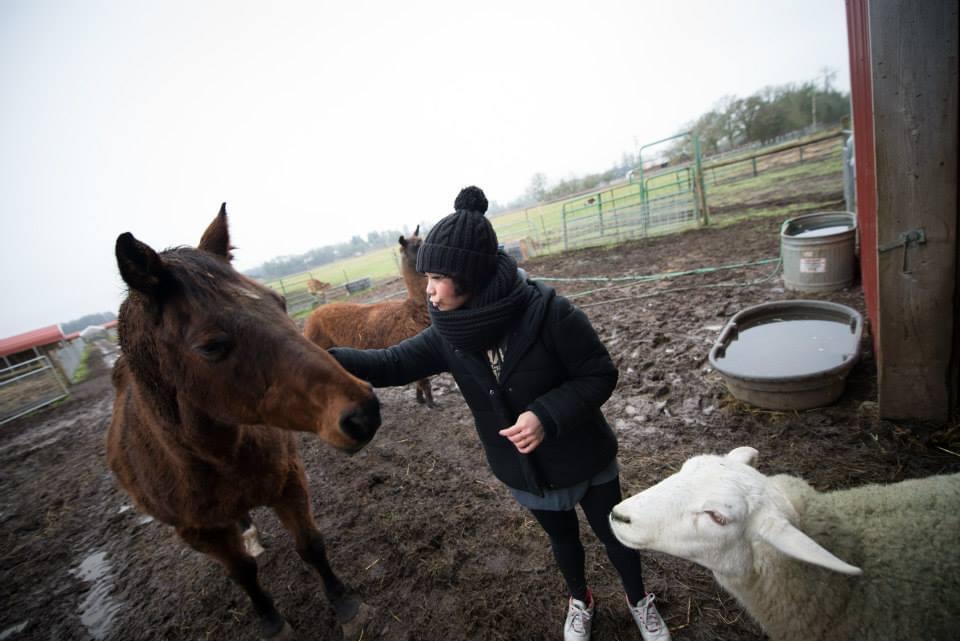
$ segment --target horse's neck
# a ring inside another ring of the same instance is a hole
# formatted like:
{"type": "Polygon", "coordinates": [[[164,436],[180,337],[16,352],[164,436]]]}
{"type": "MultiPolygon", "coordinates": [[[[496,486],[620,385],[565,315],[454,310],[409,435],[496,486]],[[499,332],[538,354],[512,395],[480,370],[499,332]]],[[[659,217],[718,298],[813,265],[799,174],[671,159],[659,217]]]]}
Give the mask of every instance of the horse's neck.
{"type": "Polygon", "coordinates": [[[173,448],[187,450],[196,457],[209,461],[220,460],[230,455],[245,428],[241,426],[218,423],[187,405],[178,402],[176,389],[154,384],[149,386],[139,382],[134,384],[134,392],[143,402],[135,404],[137,414],[146,413],[150,416],[140,416],[140,423],[154,432],[155,438],[173,448]]]}

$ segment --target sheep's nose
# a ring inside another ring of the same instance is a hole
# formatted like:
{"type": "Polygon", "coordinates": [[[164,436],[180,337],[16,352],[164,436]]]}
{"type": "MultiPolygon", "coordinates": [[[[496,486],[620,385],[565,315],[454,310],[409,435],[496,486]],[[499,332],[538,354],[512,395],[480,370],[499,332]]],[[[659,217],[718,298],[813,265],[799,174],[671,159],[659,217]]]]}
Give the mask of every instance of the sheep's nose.
{"type": "Polygon", "coordinates": [[[617,512],[615,508],[610,515],[611,520],[621,523],[626,524],[630,524],[631,522],[630,518],[617,512]]]}

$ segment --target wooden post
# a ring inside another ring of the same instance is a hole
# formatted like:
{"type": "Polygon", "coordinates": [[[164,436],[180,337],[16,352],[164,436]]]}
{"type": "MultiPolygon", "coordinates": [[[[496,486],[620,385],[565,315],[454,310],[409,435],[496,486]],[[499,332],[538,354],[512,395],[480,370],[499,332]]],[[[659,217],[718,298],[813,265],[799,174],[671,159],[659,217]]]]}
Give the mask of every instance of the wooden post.
{"type": "MultiPolygon", "coordinates": [[[[922,228],[927,242],[878,252],[879,343],[878,364],[880,414],[885,418],[946,421],[957,408],[958,344],[957,262],[958,201],[957,194],[958,150],[958,16],[956,0],[870,0],[868,7],[873,92],[877,211],[877,243],[881,248],[897,241],[905,233],[922,228]]],[[[855,139],[859,146],[861,133],[858,129],[855,139]]]]}

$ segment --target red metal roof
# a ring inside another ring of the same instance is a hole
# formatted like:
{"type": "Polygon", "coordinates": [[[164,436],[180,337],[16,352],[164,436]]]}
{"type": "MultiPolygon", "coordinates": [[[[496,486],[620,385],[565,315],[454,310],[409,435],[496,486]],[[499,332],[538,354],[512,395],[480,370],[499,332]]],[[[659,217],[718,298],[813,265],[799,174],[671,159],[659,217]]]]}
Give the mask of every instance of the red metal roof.
{"type": "Polygon", "coordinates": [[[6,338],[0,339],[0,357],[21,352],[36,347],[44,346],[65,339],[59,324],[37,329],[24,333],[6,338]]]}

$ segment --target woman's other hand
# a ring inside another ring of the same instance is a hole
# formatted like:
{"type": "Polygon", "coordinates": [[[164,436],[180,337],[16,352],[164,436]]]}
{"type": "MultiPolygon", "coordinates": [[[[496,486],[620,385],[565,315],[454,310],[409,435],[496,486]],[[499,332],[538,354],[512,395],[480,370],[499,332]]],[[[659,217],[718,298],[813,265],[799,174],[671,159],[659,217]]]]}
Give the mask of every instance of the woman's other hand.
{"type": "Polygon", "coordinates": [[[544,429],[540,421],[534,413],[530,411],[525,411],[519,415],[515,424],[509,427],[499,431],[499,434],[509,439],[517,448],[519,452],[526,454],[533,451],[543,441],[545,434],[544,429]]]}

